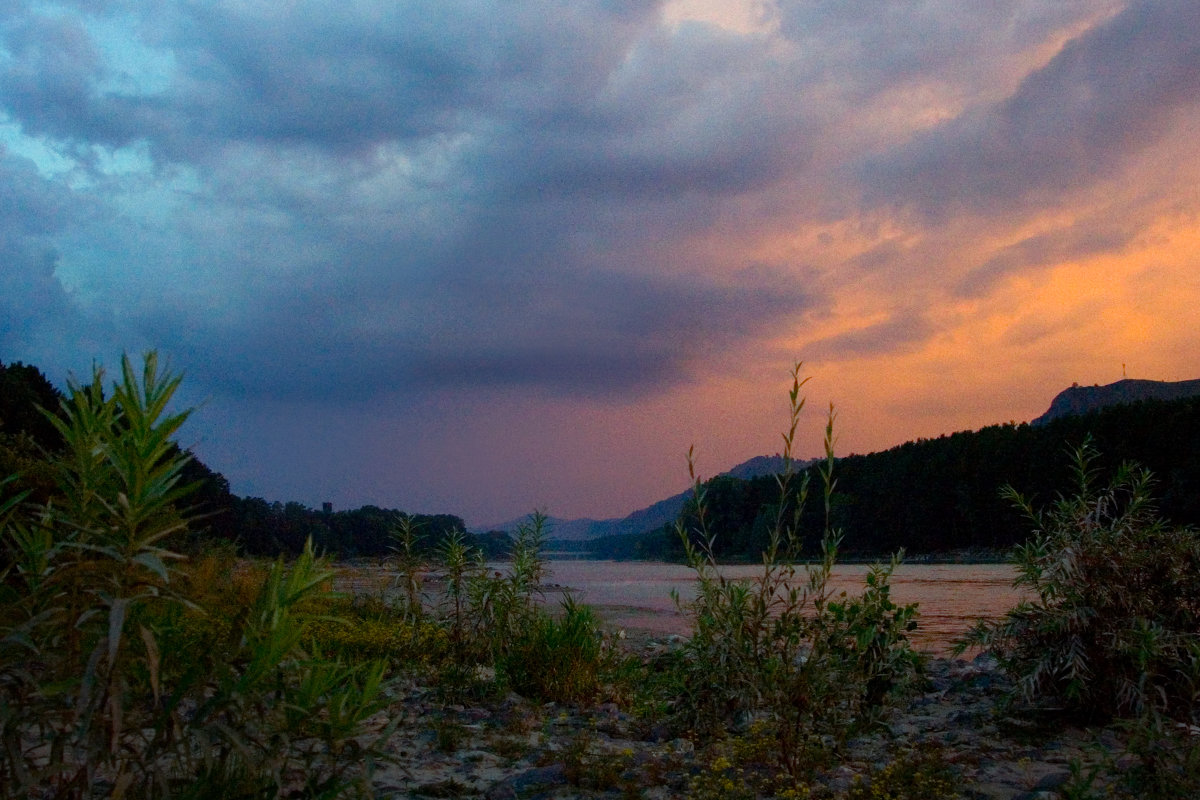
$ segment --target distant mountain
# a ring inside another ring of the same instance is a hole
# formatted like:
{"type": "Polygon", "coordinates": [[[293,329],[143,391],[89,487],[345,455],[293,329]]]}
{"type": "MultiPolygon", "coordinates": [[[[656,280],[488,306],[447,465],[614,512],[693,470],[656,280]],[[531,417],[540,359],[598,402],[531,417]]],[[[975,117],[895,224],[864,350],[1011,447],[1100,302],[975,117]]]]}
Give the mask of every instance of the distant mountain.
{"type": "MultiPolygon", "coordinates": [[[[782,455],[771,456],[758,456],[750,459],[734,467],[722,474],[746,480],[764,475],[773,475],[781,473],[784,468],[784,461],[782,455]]],[[[795,469],[801,469],[809,465],[812,461],[793,461],[795,469]]]]}
{"type": "MultiPolygon", "coordinates": [[[[584,541],[609,536],[636,534],[662,527],[675,521],[691,495],[691,488],[622,517],[602,520],[549,518],[549,538],[566,541],[584,541]]],[[[764,475],[776,474],[783,470],[783,459],[781,455],[754,457],[733,467],[722,474],[746,480],[764,475]]],[[[518,526],[529,521],[529,514],[498,525],[487,526],[487,530],[515,531],[518,526]]],[[[812,462],[796,460],[795,465],[798,470],[812,462]]]]}
{"type": "Polygon", "coordinates": [[[1062,417],[1081,414],[1115,405],[1132,403],[1147,400],[1172,401],[1200,395],[1200,379],[1175,382],[1130,379],[1126,379],[1104,386],[1080,386],[1076,384],[1060,393],[1053,399],[1047,412],[1032,421],[1032,425],[1039,426],[1062,417]]]}

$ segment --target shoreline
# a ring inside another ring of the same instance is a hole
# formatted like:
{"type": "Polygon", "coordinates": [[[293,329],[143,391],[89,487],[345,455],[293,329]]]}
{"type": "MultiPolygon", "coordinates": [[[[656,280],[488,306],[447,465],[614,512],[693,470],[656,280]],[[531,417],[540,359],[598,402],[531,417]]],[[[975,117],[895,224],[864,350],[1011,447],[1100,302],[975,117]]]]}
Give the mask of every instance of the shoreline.
{"type": "MultiPolygon", "coordinates": [[[[1014,563],[1008,551],[991,554],[975,552],[960,553],[956,552],[936,553],[917,555],[904,555],[899,565],[989,565],[1014,563]]],[[[645,564],[656,564],[678,566],[687,566],[685,561],[670,561],[658,559],[618,559],[606,557],[591,557],[591,551],[577,551],[547,550],[542,555],[549,561],[645,564]]],[[[839,554],[836,562],[840,565],[869,565],[887,563],[891,556],[886,554],[872,555],[839,554]]],[[[747,559],[722,559],[717,562],[719,566],[752,566],[761,564],[761,560],[747,559]]],[[[785,562],[798,567],[821,563],[816,559],[785,562]]]]}
{"type": "MultiPolygon", "coordinates": [[[[395,706],[402,722],[388,742],[395,762],[376,772],[373,783],[381,796],[451,797],[457,796],[504,800],[534,797],[550,800],[637,797],[652,800],[697,796],[698,781],[751,780],[728,765],[726,742],[698,746],[693,740],[670,733],[665,725],[626,711],[626,704],[603,699],[590,705],[535,704],[513,693],[491,702],[440,703],[432,689],[413,684],[395,706]]],[[[1071,779],[1073,763],[1086,769],[1121,749],[1116,728],[1085,728],[1012,709],[1001,712],[997,703],[1012,687],[988,655],[971,659],[930,658],[926,663],[922,685],[888,711],[878,729],[851,739],[835,763],[820,770],[810,787],[813,798],[843,798],[858,783],[917,753],[933,753],[953,774],[959,797],[975,800],[1040,800],[1059,797],[1059,789],[1071,779]]],[[[650,659],[679,645],[668,640],[621,643],[642,650],[638,657],[650,659]]],[[[770,765],[760,767],[759,779],[770,774],[770,765]]]]}

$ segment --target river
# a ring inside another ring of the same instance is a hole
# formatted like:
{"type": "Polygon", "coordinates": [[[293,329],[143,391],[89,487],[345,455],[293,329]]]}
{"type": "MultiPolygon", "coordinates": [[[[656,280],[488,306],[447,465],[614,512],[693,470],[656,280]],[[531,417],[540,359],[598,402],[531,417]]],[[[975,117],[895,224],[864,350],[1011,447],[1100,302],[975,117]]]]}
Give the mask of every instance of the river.
{"type": "MultiPolygon", "coordinates": [[[[689,634],[690,624],[687,615],[678,611],[670,597],[673,588],[685,602],[695,596],[695,573],[683,565],[653,562],[550,560],[548,581],[566,587],[577,600],[593,605],[609,625],[627,630],[658,635],[689,634]]],[[[938,654],[947,654],[954,641],[978,618],[997,618],[1020,600],[1022,594],[1011,585],[1016,571],[1008,564],[901,564],[892,576],[891,595],[896,604],[919,603],[918,629],[911,638],[918,648],[938,654]]],[[[834,570],[833,587],[852,593],[860,592],[868,567],[864,565],[838,565],[834,570]]],[[[725,566],[722,572],[732,577],[748,577],[761,572],[761,566],[725,566]]]]}

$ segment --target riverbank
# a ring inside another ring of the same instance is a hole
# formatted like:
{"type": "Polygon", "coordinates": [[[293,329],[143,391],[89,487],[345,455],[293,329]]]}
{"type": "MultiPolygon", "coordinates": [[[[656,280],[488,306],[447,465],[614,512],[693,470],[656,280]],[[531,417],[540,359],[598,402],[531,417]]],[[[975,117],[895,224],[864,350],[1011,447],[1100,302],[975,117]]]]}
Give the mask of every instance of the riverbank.
{"type": "MultiPolygon", "coordinates": [[[[938,565],[978,565],[1013,564],[1011,550],[962,550],[925,553],[904,553],[903,563],[938,565]]],[[[553,544],[543,554],[548,560],[571,561],[611,561],[619,563],[664,564],[686,566],[684,560],[666,561],[654,559],[628,559],[614,558],[591,551],[564,549],[556,549],[553,544]]],[[[868,565],[888,562],[890,554],[882,553],[872,554],[838,553],[838,564],[868,565]]],[[[722,566],[742,567],[760,565],[762,560],[730,558],[718,560],[722,566]]],[[[798,567],[819,563],[815,560],[801,560],[794,562],[798,567]]]]}
{"type": "MultiPolygon", "coordinates": [[[[672,735],[664,725],[634,714],[612,701],[586,708],[532,703],[514,694],[488,702],[441,703],[432,689],[411,683],[397,699],[388,719],[399,723],[386,748],[390,761],[374,775],[374,787],[379,797],[480,797],[489,800],[600,798],[756,797],[748,789],[760,776],[738,773],[725,742],[699,749],[689,737],[672,735]]],[[[869,782],[901,781],[903,768],[916,772],[934,763],[959,797],[975,800],[1030,800],[1060,797],[1059,789],[1070,780],[1073,762],[1086,767],[1099,759],[1098,740],[1109,753],[1119,748],[1119,737],[1111,730],[1045,725],[1034,716],[1000,712],[998,703],[1010,688],[990,657],[969,660],[935,659],[928,662],[923,685],[888,714],[877,731],[850,741],[836,762],[820,770],[804,796],[828,799],[893,795],[864,793],[869,782]]],[[[652,659],[677,644],[659,639],[625,643],[639,657],[652,659]]]]}
{"type": "MultiPolygon", "coordinates": [[[[748,787],[771,778],[770,755],[747,767],[729,755],[754,737],[749,727],[732,732],[739,737],[700,746],[684,731],[674,730],[626,697],[605,697],[587,707],[535,703],[516,695],[447,701],[444,689],[410,682],[399,689],[377,724],[396,723],[373,783],[378,797],[480,797],[495,800],[574,798],[737,798],[801,797],[854,800],[870,797],[959,797],[974,800],[1046,800],[1063,796],[1058,789],[1071,780],[1073,763],[1085,770],[1123,749],[1115,729],[1083,729],[1054,718],[1001,710],[1013,687],[989,656],[965,660],[946,657],[944,648],[928,659],[920,686],[889,711],[878,730],[850,741],[806,788],[808,795],[761,792],[748,787]],[[870,782],[913,780],[913,775],[938,777],[957,794],[868,794],[870,782]]],[[[646,596],[666,597],[666,589],[634,571],[622,577],[598,575],[575,562],[553,563],[547,602],[553,606],[566,591],[579,593],[584,601],[595,600],[598,583],[634,605],[596,604],[611,638],[628,654],[649,666],[684,644],[689,620],[676,609],[655,613],[641,604],[646,596]],[[630,625],[633,619],[657,621],[658,625],[630,625]]],[[[922,565],[906,581],[926,593],[936,588],[962,599],[964,580],[945,581],[922,565]]],[[[970,584],[991,593],[1010,584],[1008,576],[975,573],[970,584]]],[[[383,593],[382,574],[355,572],[358,594],[372,584],[383,593]]],[[[858,568],[850,566],[844,578],[848,586],[861,584],[858,568]]],[[[962,631],[963,617],[952,616],[944,622],[962,631]]]]}

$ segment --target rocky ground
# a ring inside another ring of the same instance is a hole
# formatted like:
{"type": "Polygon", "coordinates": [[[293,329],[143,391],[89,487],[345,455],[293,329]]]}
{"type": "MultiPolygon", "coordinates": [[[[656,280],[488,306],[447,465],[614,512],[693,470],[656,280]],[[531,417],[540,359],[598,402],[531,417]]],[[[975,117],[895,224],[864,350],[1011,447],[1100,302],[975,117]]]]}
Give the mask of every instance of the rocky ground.
{"type": "MultiPolygon", "coordinates": [[[[387,745],[392,762],[381,766],[374,781],[380,797],[478,797],[496,800],[571,798],[674,798],[700,795],[697,781],[714,770],[712,751],[699,751],[689,738],[672,737],[665,726],[635,718],[611,703],[588,709],[533,704],[515,695],[481,704],[447,704],[430,689],[413,685],[397,705],[404,713],[387,745]]],[[[1057,798],[1074,761],[1086,764],[1097,758],[1096,741],[1112,749],[1117,744],[1111,732],[1039,725],[1033,717],[998,712],[996,702],[1009,688],[990,658],[971,660],[934,659],[927,665],[927,685],[893,712],[882,732],[850,742],[841,763],[823,773],[813,796],[843,797],[857,778],[883,766],[907,746],[935,750],[950,767],[959,796],[978,800],[1057,798]]],[[[644,655],[671,646],[669,642],[645,641],[633,645],[644,655]]],[[[728,790],[740,797],[748,796],[745,785],[728,790]]],[[[708,788],[705,797],[722,796],[719,791],[708,788]]]]}

